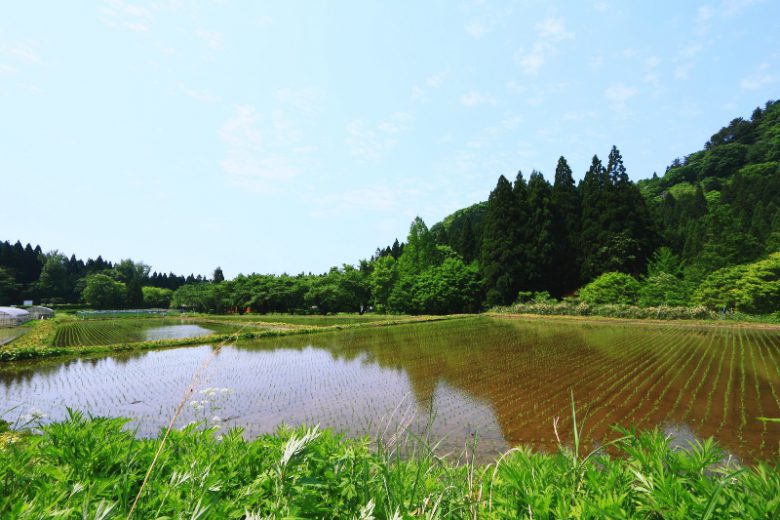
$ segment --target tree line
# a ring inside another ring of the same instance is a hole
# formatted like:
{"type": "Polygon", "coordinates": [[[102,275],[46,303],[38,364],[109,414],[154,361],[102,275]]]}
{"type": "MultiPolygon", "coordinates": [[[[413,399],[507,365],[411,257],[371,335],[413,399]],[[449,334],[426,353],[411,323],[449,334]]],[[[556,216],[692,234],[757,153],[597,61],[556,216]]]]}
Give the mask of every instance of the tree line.
{"type": "Polygon", "coordinates": [[[21,304],[23,300],[55,304],[82,302],[87,283],[94,275],[103,275],[116,282],[124,284],[125,293],[120,302],[122,306],[143,306],[144,302],[140,290],[141,286],[167,290],[171,293],[183,285],[206,282],[207,277],[190,275],[186,277],[172,273],[164,273],[150,272],[149,266],[127,259],[115,264],[105,260],[100,255],[94,259],[90,258],[85,261],[73,255],[69,257],[56,250],[44,253],[40,246],[23,245],[20,241],[12,244],[8,241],[0,242],[0,305],[21,304]],[[139,277],[130,276],[135,270],[141,273],[139,282],[133,281],[139,277]]]}

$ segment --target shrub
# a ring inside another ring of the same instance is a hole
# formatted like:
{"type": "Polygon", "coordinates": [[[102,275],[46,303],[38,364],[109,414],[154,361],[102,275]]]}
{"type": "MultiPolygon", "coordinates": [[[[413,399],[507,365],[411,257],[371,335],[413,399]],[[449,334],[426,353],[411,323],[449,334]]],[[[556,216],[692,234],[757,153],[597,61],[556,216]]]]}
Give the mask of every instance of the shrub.
{"type": "Polygon", "coordinates": [[[592,282],[581,289],[579,295],[582,301],[589,304],[632,304],[637,301],[640,285],[638,281],[629,275],[618,272],[609,272],[601,275],[592,282]]]}

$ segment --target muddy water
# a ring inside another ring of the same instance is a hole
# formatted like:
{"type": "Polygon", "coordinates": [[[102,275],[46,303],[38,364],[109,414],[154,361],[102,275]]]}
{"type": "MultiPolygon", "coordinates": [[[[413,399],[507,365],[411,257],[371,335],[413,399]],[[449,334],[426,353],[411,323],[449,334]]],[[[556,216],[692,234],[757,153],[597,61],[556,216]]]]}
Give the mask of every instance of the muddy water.
{"type": "Polygon", "coordinates": [[[549,451],[556,445],[552,419],[560,417],[558,431],[564,440],[571,437],[570,402],[572,391],[581,415],[587,411],[586,436],[595,441],[614,435],[612,424],[659,427],[684,439],[714,436],[724,448],[746,462],[776,457],[780,440],[780,425],[758,421],[761,416],[780,417],[780,332],[768,330],[670,325],[585,323],[559,320],[521,320],[479,317],[462,320],[261,340],[223,348],[217,354],[210,345],[64,361],[43,361],[0,365],[0,411],[17,407],[5,417],[12,420],[36,410],[46,415],[46,420],[64,418],[68,406],[99,415],[121,415],[132,419],[130,426],[143,435],[155,434],[169,419],[197,368],[210,359],[197,390],[180,419],[180,425],[199,420],[224,427],[241,426],[249,436],[272,431],[280,424],[318,424],[354,435],[390,434],[402,425],[419,431],[428,424],[434,438],[441,439],[442,450],[458,452],[477,435],[481,456],[488,457],[518,443],[549,451]]]}

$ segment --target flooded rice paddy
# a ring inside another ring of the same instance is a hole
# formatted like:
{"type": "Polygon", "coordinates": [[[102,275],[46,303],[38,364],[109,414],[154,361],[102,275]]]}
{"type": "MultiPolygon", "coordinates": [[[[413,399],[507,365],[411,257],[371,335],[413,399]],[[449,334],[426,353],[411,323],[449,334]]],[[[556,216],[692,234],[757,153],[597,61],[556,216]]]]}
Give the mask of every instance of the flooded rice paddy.
{"type": "Polygon", "coordinates": [[[228,326],[212,323],[201,323],[170,318],[166,319],[152,319],[148,318],[130,319],[124,318],[110,320],[80,320],[59,325],[53,342],[58,347],[102,345],[168,339],[180,339],[204,336],[218,332],[225,332],[232,331],[235,327],[228,326]]]}
{"type": "Polygon", "coordinates": [[[560,416],[559,431],[563,438],[571,439],[570,394],[573,390],[581,415],[588,409],[587,436],[594,441],[613,435],[611,424],[662,428],[688,439],[714,436],[726,450],[745,461],[777,457],[780,425],[757,420],[761,416],[780,417],[780,332],[776,330],[670,324],[590,323],[571,320],[529,320],[479,317],[467,319],[266,339],[216,349],[209,345],[60,361],[48,360],[0,364],[0,408],[7,421],[42,413],[46,420],[63,419],[69,406],[97,415],[127,416],[141,435],[155,435],[169,420],[196,370],[210,360],[178,424],[201,420],[220,427],[242,426],[248,436],[274,431],[279,424],[318,424],[352,435],[374,435],[406,425],[420,432],[428,422],[433,438],[442,440],[442,450],[458,452],[477,435],[480,454],[488,457],[519,443],[545,450],[555,449],[553,419],[560,416]]]}

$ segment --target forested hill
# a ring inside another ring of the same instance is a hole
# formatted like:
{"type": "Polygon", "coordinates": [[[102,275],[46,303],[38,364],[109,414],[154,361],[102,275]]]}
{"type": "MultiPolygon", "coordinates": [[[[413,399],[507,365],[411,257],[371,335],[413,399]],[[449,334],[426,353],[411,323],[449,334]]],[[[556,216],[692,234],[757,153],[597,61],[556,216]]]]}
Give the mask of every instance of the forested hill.
{"type": "Polygon", "coordinates": [[[764,109],[756,108],[750,119],[737,118],[712,136],[703,149],[673,162],[663,177],[640,181],[639,186],[652,210],[663,243],[669,246],[699,276],[718,268],[751,261],[780,249],[780,101],[768,102],[764,109]]]}
{"type": "Polygon", "coordinates": [[[521,172],[511,184],[503,175],[487,201],[457,211],[430,228],[439,243],[450,246],[466,260],[479,260],[489,304],[513,302],[519,291],[548,291],[558,297],[569,293],[607,271],[621,271],[637,277],[644,276],[654,251],[676,266],[667,268],[693,289],[712,270],[756,260],[780,249],[780,102],[768,102],[764,108],[757,108],[749,119],[737,118],[712,136],[702,150],[672,162],[664,176],[630,183],[617,148],[612,148],[606,167],[596,155],[583,179],[576,187],[566,158],[560,157],[552,184],[535,171],[527,181],[521,172]]]}

